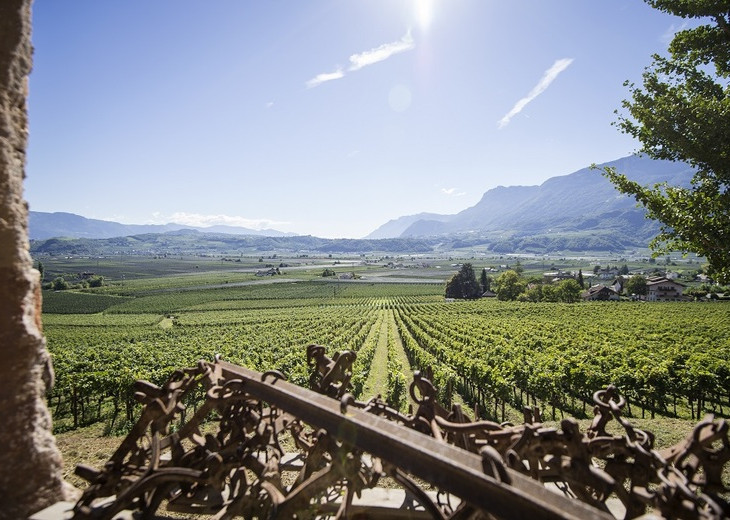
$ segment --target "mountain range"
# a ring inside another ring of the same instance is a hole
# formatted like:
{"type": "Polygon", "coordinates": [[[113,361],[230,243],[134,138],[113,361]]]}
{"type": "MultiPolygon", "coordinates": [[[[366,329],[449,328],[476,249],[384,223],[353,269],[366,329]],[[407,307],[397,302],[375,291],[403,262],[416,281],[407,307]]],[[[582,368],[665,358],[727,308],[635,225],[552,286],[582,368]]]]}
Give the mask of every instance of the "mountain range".
{"type": "MultiPolygon", "coordinates": [[[[609,181],[602,176],[601,170],[588,167],[567,175],[550,178],[538,186],[501,186],[488,190],[477,204],[456,214],[444,215],[424,213],[402,217],[388,221],[365,238],[391,238],[420,237],[456,234],[478,234],[483,236],[530,237],[554,234],[595,233],[602,235],[618,232],[631,233],[644,242],[654,236],[658,228],[657,223],[644,219],[645,211],[637,207],[633,198],[620,194],[609,181]]],[[[693,169],[685,163],[655,160],[635,155],[600,165],[600,167],[609,166],[644,185],[651,185],[665,181],[673,185],[688,186],[694,173],[693,169]]]]}
{"type": "Polygon", "coordinates": [[[122,224],[117,222],[86,218],[72,213],[58,212],[53,213],[30,211],[29,216],[29,234],[31,240],[41,240],[60,237],[71,238],[83,238],[100,239],[154,233],[164,233],[183,230],[194,230],[206,233],[221,233],[237,235],[276,236],[292,236],[295,234],[266,229],[262,230],[256,230],[243,227],[220,225],[205,227],[197,227],[171,223],[162,225],[144,225],[122,224]]]}
{"type": "Polygon", "coordinates": [[[666,182],[672,185],[688,186],[695,171],[685,163],[653,160],[642,156],[633,155],[592,168],[585,168],[570,174],[551,178],[538,186],[501,186],[488,190],[477,204],[452,215],[427,213],[405,216],[387,222],[363,239],[325,239],[309,236],[296,236],[272,230],[261,231],[223,226],[208,228],[194,228],[177,224],[139,226],[89,219],[68,213],[48,213],[30,212],[31,251],[53,254],[102,254],[111,251],[197,252],[270,251],[309,251],[337,253],[374,251],[424,253],[478,247],[498,253],[544,253],[566,251],[619,251],[645,247],[658,232],[659,224],[645,218],[645,210],[636,206],[634,199],[619,193],[601,173],[601,167],[610,166],[643,185],[666,182]]]}

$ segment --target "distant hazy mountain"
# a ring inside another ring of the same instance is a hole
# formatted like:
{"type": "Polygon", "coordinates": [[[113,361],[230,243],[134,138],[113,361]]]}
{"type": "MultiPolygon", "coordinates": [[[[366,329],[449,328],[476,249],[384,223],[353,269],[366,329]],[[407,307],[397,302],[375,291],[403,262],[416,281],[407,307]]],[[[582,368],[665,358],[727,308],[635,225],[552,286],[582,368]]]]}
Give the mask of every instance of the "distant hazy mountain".
{"type": "MultiPolygon", "coordinates": [[[[538,253],[605,251],[617,252],[646,247],[658,230],[658,223],[645,218],[644,209],[637,208],[633,198],[622,195],[596,170],[585,168],[568,175],[550,178],[539,186],[502,186],[488,190],[477,204],[454,215],[423,213],[391,220],[363,239],[323,239],[311,236],[294,236],[270,230],[262,231],[222,226],[197,229],[175,224],[160,226],[134,226],[85,218],[67,213],[30,213],[31,250],[34,254],[81,255],[160,253],[207,253],[230,254],[271,251],[298,253],[439,253],[477,248],[498,253],[538,253]]],[[[694,172],[687,164],[652,160],[644,157],[630,156],[607,164],[642,184],[649,185],[665,181],[673,185],[688,185],[694,172]]]]}
{"type": "Polygon", "coordinates": [[[365,239],[372,239],[391,238],[399,236],[414,223],[418,221],[427,221],[431,220],[438,221],[442,221],[452,217],[449,215],[441,215],[430,213],[419,213],[419,214],[401,217],[389,221],[381,226],[376,230],[369,234],[365,239]]]}
{"type": "MultiPolygon", "coordinates": [[[[619,193],[610,182],[602,176],[600,170],[585,168],[568,175],[550,178],[540,186],[527,186],[497,187],[486,192],[477,204],[454,215],[423,214],[403,217],[386,223],[369,235],[384,238],[426,237],[443,235],[468,234],[483,236],[522,238],[528,236],[566,235],[595,233],[604,237],[628,235],[636,243],[649,240],[656,234],[658,227],[656,222],[644,219],[644,210],[636,207],[635,199],[619,193]],[[394,223],[409,224],[404,230],[394,223]]],[[[600,166],[612,166],[631,179],[647,185],[665,181],[677,185],[688,185],[694,171],[685,163],[652,160],[646,157],[630,156],[600,166]]]]}
{"type": "Polygon", "coordinates": [[[51,213],[31,211],[29,215],[29,234],[31,240],[42,240],[61,237],[70,238],[88,238],[92,239],[121,237],[153,233],[164,233],[186,229],[212,233],[224,233],[238,235],[277,236],[293,236],[294,234],[271,230],[257,230],[240,227],[226,226],[222,225],[203,228],[171,223],[163,225],[130,225],[109,221],[90,219],[75,214],[61,212],[51,213]]]}

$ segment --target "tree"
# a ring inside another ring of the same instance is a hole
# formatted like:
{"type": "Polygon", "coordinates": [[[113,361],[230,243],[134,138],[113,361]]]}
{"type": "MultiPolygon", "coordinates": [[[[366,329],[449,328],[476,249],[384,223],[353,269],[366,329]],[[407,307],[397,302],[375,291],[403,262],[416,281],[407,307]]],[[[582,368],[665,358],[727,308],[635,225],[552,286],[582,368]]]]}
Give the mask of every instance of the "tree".
{"type": "Polygon", "coordinates": [[[499,275],[495,281],[496,289],[496,293],[499,300],[515,300],[518,296],[524,290],[526,285],[517,272],[513,270],[507,270],[499,275]]]}
{"type": "Polygon", "coordinates": [[[582,290],[577,280],[571,279],[567,279],[560,282],[557,289],[557,293],[559,301],[567,303],[574,303],[581,300],[581,294],[582,290]]]}
{"type": "Polygon", "coordinates": [[[477,281],[472,265],[469,263],[465,263],[446,285],[446,297],[451,298],[473,299],[481,297],[482,292],[480,286],[477,281]]]}
{"type": "Polygon", "coordinates": [[[541,301],[548,302],[558,302],[559,298],[558,287],[555,285],[550,284],[546,284],[542,286],[542,297],[541,301]]]}
{"type": "Polygon", "coordinates": [[[69,288],[69,285],[64,278],[59,276],[59,277],[55,278],[52,283],[52,289],[55,291],[65,290],[69,288]]]}
{"type": "Polygon", "coordinates": [[[42,284],[44,280],[44,278],[45,268],[41,261],[39,259],[37,266],[37,270],[39,271],[40,275],[40,280],[42,284]]]}
{"type": "Polygon", "coordinates": [[[90,278],[88,282],[88,286],[94,288],[98,287],[102,287],[104,284],[104,280],[103,276],[95,276],[91,278],[90,278]]]}
{"type": "Polygon", "coordinates": [[[535,284],[519,295],[518,298],[520,301],[539,302],[543,300],[543,284],[535,284]]]}
{"type": "Polygon", "coordinates": [[[585,289],[585,285],[584,278],[582,273],[582,269],[579,269],[578,278],[577,276],[577,281],[581,289],[585,289]]]}
{"type": "Polygon", "coordinates": [[[711,275],[724,282],[730,281],[730,0],[645,0],[651,7],[685,18],[701,19],[708,23],[677,32],[669,46],[669,56],[654,55],[650,66],[644,70],[642,87],[626,82],[632,98],[621,103],[628,113],[619,115],[617,124],[620,130],[638,139],[642,145],[640,151],[653,158],[687,162],[696,169],[689,188],[660,183],[652,187],[642,186],[611,168],[605,168],[604,175],[623,193],[633,195],[638,202],[646,208],[648,217],[660,222],[660,231],[650,244],[656,255],[675,250],[696,253],[707,258],[711,275]]]}
{"type": "Polygon", "coordinates": [[[625,290],[627,294],[646,295],[647,293],[647,281],[645,277],[641,275],[634,275],[628,279],[625,285],[625,290]]]}
{"type": "Polygon", "coordinates": [[[483,293],[491,290],[491,285],[493,281],[492,277],[487,274],[486,268],[483,268],[481,272],[480,279],[480,283],[483,293]]]}

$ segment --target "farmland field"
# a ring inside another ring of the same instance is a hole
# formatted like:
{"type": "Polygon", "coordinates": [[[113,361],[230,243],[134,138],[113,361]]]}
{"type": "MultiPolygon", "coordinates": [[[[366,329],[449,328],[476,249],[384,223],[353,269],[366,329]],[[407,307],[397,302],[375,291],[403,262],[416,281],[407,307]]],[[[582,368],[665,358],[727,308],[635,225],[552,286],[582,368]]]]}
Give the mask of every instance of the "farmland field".
{"type": "Polygon", "coordinates": [[[407,405],[402,389],[415,369],[431,368],[442,400],[461,400],[481,416],[501,420],[518,420],[522,406],[538,404],[548,419],[566,415],[587,416],[593,392],[613,382],[628,397],[633,417],[696,419],[706,412],[727,416],[730,409],[730,305],[699,303],[594,302],[573,304],[500,302],[493,299],[444,302],[442,281],[454,270],[387,271],[382,266],[334,266],[338,270],[358,273],[355,280],[326,279],[321,276],[323,261],[286,269],[282,275],[265,279],[255,276],[256,259],[234,271],[211,269],[201,261],[187,263],[190,272],[181,274],[178,260],[171,275],[157,275],[134,279],[132,274],[98,289],[44,293],[44,327],[56,374],[56,385],[48,397],[57,429],[64,430],[103,420],[118,425],[132,421],[136,412],[130,384],[140,377],[161,385],[174,369],[194,365],[198,360],[220,354],[224,359],[259,370],[279,369],[294,383],[307,384],[306,345],[315,343],[327,346],[328,353],[348,349],[358,353],[353,375],[354,392],[359,399],[379,393],[401,408],[407,405]]]}

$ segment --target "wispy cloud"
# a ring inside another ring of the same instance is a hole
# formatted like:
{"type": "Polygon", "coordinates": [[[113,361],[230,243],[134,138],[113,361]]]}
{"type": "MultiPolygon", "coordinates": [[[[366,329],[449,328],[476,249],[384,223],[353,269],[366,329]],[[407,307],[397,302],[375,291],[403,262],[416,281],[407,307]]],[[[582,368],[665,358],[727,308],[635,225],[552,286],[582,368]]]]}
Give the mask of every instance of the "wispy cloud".
{"type": "MultiPolygon", "coordinates": [[[[353,72],[361,69],[367,66],[381,62],[396,54],[408,51],[415,48],[415,43],[409,30],[401,39],[393,42],[383,44],[370,50],[351,55],[349,58],[350,65],[347,70],[353,72]]],[[[307,88],[312,88],[320,85],[325,82],[343,78],[346,73],[339,67],[336,71],[328,73],[321,73],[306,82],[307,88]]]]}
{"type": "Polygon", "coordinates": [[[521,98],[503,118],[499,120],[498,127],[502,128],[508,124],[514,116],[521,112],[526,106],[546,90],[549,86],[557,77],[561,73],[573,62],[573,58],[563,58],[556,61],[543,75],[539,82],[533,88],[526,97],[521,98]]]}
{"type": "Polygon", "coordinates": [[[449,196],[462,196],[466,194],[466,192],[456,190],[458,189],[453,187],[451,188],[441,188],[441,192],[446,195],[449,196]]]}
{"type": "Polygon", "coordinates": [[[307,88],[312,88],[317,86],[325,82],[340,79],[346,74],[340,69],[336,70],[336,71],[328,73],[322,73],[307,81],[306,84],[307,88]]]}
{"type": "Polygon", "coordinates": [[[671,24],[665,32],[660,38],[661,43],[667,45],[671,42],[675,35],[677,33],[687,28],[688,22],[685,21],[680,25],[671,24]]]}
{"type": "Polygon", "coordinates": [[[273,107],[275,103],[272,101],[270,101],[265,104],[265,107],[268,109],[273,107]]]}
{"type": "Polygon", "coordinates": [[[157,223],[174,223],[191,226],[200,227],[207,227],[217,225],[223,225],[241,227],[258,230],[287,227],[291,222],[277,221],[263,218],[259,219],[254,219],[238,216],[222,215],[224,214],[210,215],[181,212],[177,212],[167,216],[157,213],[153,215],[157,223]]]}
{"type": "Polygon", "coordinates": [[[415,48],[415,44],[409,30],[401,39],[394,42],[386,43],[370,50],[360,53],[351,55],[349,59],[351,64],[349,70],[355,71],[365,67],[385,60],[396,54],[408,51],[415,48]]]}

